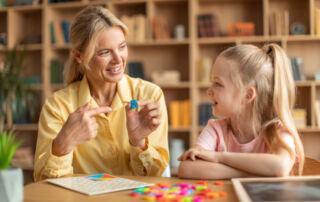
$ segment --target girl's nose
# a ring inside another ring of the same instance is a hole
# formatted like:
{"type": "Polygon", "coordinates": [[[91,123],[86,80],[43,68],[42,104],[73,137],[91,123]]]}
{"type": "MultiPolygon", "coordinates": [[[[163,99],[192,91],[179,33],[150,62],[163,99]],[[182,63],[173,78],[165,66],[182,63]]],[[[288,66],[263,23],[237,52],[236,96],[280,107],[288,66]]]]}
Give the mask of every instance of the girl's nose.
{"type": "Polygon", "coordinates": [[[207,95],[211,97],[212,95],[213,97],[213,92],[211,88],[208,88],[207,93],[207,95]]]}

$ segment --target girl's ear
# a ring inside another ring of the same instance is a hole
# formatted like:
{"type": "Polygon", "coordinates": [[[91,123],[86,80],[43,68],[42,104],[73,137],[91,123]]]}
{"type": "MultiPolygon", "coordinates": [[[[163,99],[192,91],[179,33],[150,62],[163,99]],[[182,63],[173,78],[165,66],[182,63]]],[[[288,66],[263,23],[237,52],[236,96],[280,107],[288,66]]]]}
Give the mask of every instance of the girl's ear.
{"type": "Polygon", "coordinates": [[[82,64],[83,60],[82,62],[83,58],[81,52],[77,50],[72,50],[73,57],[74,57],[76,61],[80,64],[82,64]]]}
{"type": "Polygon", "coordinates": [[[256,96],[256,91],[254,87],[249,87],[248,89],[247,87],[246,94],[246,98],[245,96],[246,104],[252,103],[256,96]]]}

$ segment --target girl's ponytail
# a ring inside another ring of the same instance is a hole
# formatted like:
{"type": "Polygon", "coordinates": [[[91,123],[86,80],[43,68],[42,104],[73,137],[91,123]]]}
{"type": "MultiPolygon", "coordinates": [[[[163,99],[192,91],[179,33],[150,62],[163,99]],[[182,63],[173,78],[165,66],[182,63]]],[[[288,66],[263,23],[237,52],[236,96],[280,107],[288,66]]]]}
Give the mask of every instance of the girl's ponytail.
{"type": "MultiPolygon", "coordinates": [[[[295,141],[296,151],[299,157],[299,174],[301,174],[303,169],[304,159],[304,153],[303,146],[296,128],[292,115],[292,110],[294,106],[295,102],[295,86],[292,74],[291,65],[287,56],[283,49],[276,44],[268,44],[262,48],[266,53],[271,58],[274,71],[273,108],[275,114],[284,126],[293,137],[294,141],[295,141]]],[[[266,130],[271,130],[276,131],[275,122],[267,124],[268,125],[270,124],[274,126],[270,127],[266,126],[266,130]]],[[[276,133],[280,142],[288,149],[286,145],[282,140],[278,133],[276,133]]],[[[266,141],[271,145],[273,144],[269,141],[266,141]]]]}

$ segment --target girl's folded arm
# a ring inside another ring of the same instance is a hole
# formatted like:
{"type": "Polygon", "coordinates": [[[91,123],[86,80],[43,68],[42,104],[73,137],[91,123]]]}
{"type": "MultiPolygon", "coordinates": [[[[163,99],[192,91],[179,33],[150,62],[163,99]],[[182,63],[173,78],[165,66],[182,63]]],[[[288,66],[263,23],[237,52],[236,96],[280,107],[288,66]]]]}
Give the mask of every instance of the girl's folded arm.
{"type": "Polygon", "coordinates": [[[242,153],[224,152],[218,153],[217,161],[237,169],[257,175],[268,176],[276,176],[280,177],[284,176],[288,176],[292,168],[294,163],[294,159],[290,157],[290,153],[284,148],[279,148],[275,154],[251,153],[242,153]]]}
{"type": "Polygon", "coordinates": [[[178,175],[180,178],[199,179],[209,179],[213,180],[220,179],[226,179],[242,177],[252,177],[253,175],[231,167],[223,164],[200,160],[190,161],[192,160],[188,160],[184,161],[181,161],[178,171],[178,175]]]}

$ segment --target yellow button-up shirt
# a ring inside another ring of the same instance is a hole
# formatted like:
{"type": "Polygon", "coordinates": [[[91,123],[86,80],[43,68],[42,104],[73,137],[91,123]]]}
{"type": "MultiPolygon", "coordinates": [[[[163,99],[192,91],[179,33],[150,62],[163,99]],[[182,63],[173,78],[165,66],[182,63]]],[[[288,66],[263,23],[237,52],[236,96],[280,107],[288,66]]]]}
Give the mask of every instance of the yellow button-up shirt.
{"type": "Polygon", "coordinates": [[[106,115],[102,113],[95,116],[98,126],[98,133],[96,138],[75,147],[72,152],[64,156],[59,157],[52,154],[52,143],[71,113],[88,102],[90,102],[90,108],[97,108],[98,106],[94,99],[92,98],[86,76],[85,75],[81,81],[73,83],[61,90],[53,94],[45,103],[42,109],[39,122],[39,129],[35,156],[34,177],[36,181],[48,178],[54,178],[77,173],[91,174],[102,173],[107,173],[117,175],[139,175],[160,176],[168,165],[169,160],[168,143],[168,120],[166,106],[162,90],[157,86],[149,82],[132,78],[125,75],[117,84],[117,91],[111,106],[113,111],[106,115]],[[161,123],[157,129],[146,138],[147,149],[143,150],[133,146],[129,142],[126,124],[126,115],[124,102],[128,102],[133,99],[147,99],[160,104],[161,118],[161,123]]]}

